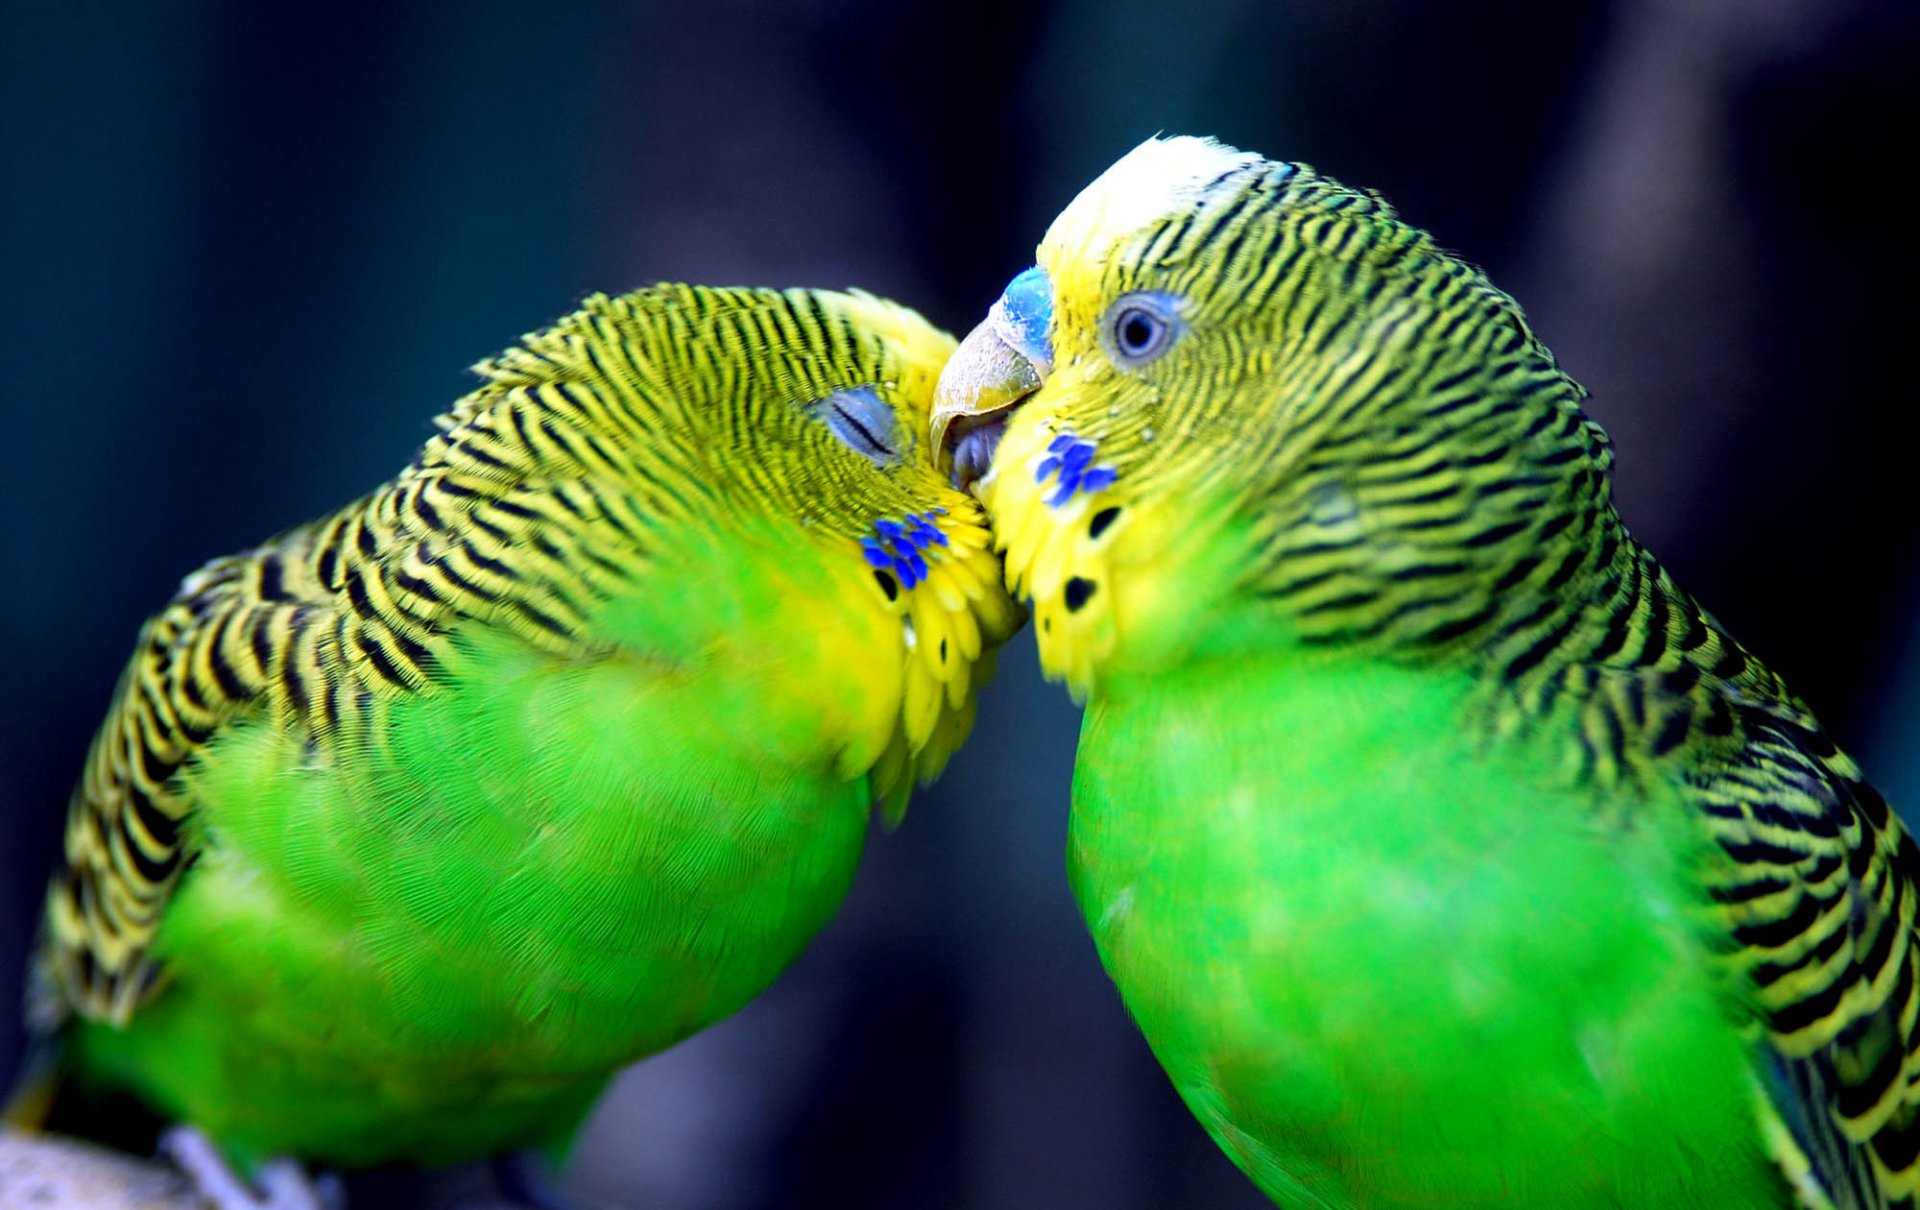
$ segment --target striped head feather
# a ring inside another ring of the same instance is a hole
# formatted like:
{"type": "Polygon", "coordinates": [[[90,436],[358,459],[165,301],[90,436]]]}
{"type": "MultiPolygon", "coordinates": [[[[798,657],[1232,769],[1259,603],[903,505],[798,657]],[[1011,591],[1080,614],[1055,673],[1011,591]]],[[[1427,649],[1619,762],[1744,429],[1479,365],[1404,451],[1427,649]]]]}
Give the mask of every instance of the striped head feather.
{"type": "MultiPolygon", "coordinates": [[[[1604,434],[1580,413],[1581,388],[1559,370],[1512,300],[1373,195],[1346,188],[1303,165],[1269,162],[1205,139],[1178,138],[1146,142],[1087,187],[1054,222],[1038,250],[1038,269],[1051,284],[1047,380],[1005,419],[1005,436],[979,490],[1006,548],[1009,582],[1032,599],[1044,667],[1083,693],[1115,669],[1147,671],[1211,647],[1226,655],[1240,641],[1353,642],[1428,657],[1469,652],[1535,592],[1578,589],[1550,579],[1560,560],[1533,557],[1602,523],[1611,455],[1604,434]],[[1285,626],[1237,626],[1249,611],[1285,626]]],[[[935,407],[935,432],[978,391],[978,332],[949,364],[935,407]]]]}

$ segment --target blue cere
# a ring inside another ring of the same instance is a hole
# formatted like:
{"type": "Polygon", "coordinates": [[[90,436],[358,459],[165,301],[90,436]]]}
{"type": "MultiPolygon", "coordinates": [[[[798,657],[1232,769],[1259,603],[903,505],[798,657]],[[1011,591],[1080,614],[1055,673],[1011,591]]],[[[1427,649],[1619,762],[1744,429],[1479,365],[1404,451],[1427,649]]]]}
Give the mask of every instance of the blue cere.
{"type": "Polygon", "coordinates": [[[930,567],[925,553],[934,547],[946,547],[949,543],[947,536],[938,528],[935,518],[945,513],[945,508],[936,508],[923,513],[909,514],[899,521],[880,519],[873,524],[873,536],[861,539],[861,549],[866,560],[874,569],[892,572],[904,588],[911,589],[926,579],[930,567]]]}
{"type": "Polygon", "coordinates": [[[1020,273],[1008,284],[999,300],[1000,312],[1011,332],[1017,351],[1041,367],[1051,367],[1052,351],[1048,335],[1052,317],[1052,293],[1050,280],[1044,270],[1036,265],[1020,273]]]}
{"type": "Polygon", "coordinates": [[[1050,507],[1058,508],[1082,492],[1091,494],[1110,486],[1117,478],[1117,473],[1111,466],[1091,466],[1096,450],[1096,442],[1061,433],[1048,445],[1048,455],[1036,467],[1035,482],[1042,485],[1057,474],[1058,480],[1055,490],[1045,501],[1050,507]]]}

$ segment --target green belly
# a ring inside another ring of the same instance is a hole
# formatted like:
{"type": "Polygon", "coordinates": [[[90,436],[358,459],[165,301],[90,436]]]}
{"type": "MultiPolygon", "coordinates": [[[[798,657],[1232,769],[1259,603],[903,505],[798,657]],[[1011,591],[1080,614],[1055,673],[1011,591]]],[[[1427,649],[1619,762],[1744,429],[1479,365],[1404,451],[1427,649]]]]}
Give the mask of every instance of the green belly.
{"type": "Polygon", "coordinates": [[[1759,1142],[1750,1058],[1730,1011],[1724,977],[1704,949],[1692,918],[1702,845],[1676,800],[1666,794],[1624,810],[1556,783],[1547,745],[1473,749],[1463,731],[1465,684],[1407,670],[1324,662],[1273,669],[1194,669],[1131,692],[1124,684],[1090,707],[1080,750],[1068,859],[1075,890],[1109,972],[1186,1102],[1229,1155],[1278,1203],[1289,1206],[1784,1206],[1759,1142]]]}
{"type": "Polygon", "coordinates": [[[489,669],[488,691],[451,690],[404,704],[383,747],[335,743],[310,752],[303,738],[262,721],[229,729],[190,776],[209,843],[169,906],[156,946],[169,982],[122,1030],[87,1024],[74,1040],[80,1070],[137,1089],[163,1109],[205,1128],[242,1163],[280,1152],[351,1166],[394,1160],[439,1163],[518,1145],[562,1145],[613,1070],[737,1010],[794,959],[842,900],[863,845],[869,807],[866,779],[835,778],[827,752],[816,769],[754,758],[744,733],[703,712],[706,687],[618,660],[489,669]]]}

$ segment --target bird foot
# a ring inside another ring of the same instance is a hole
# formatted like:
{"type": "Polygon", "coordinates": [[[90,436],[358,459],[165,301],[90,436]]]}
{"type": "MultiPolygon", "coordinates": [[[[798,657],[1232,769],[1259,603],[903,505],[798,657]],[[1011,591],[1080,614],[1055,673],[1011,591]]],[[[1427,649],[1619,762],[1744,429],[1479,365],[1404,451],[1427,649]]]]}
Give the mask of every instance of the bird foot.
{"type": "Polygon", "coordinates": [[[166,1130],[160,1141],[160,1152],[187,1176],[198,1195],[215,1210],[346,1210],[344,1190],[338,1177],[330,1173],[309,1177],[298,1161],[285,1156],[263,1163],[252,1185],[237,1175],[205,1133],[184,1124],[166,1130]]]}

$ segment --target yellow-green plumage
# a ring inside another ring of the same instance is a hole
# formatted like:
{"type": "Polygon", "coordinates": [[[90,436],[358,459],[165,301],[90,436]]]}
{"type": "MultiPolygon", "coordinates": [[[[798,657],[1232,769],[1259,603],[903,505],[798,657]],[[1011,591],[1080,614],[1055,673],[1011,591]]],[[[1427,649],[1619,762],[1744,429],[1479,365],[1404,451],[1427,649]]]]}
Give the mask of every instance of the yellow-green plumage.
{"type": "Polygon", "coordinates": [[[731,1013],[774,978],[832,913],[850,881],[875,804],[896,817],[914,780],[930,779],[964,735],[993,647],[1016,626],[977,507],[935,473],[923,437],[928,396],[952,341],[906,309],[863,295],[666,286],[586,302],[582,310],[479,368],[487,384],[455,406],[405,472],[339,513],[197,572],[144,632],[75,796],[40,959],[38,1025],[67,1030],[65,1066],[83,1081],[124,1087],[205,1130],[244,1163],[283,1151],[336,1164],[448,1161],[524,1144],[562,1146],[613,1070],[731,1013]]]}
{"type": "Polygon", "coordinates": [[[1920,853],[1885,803],[1783,684],[1694,603],[1627,534],[1609,501],[1610,446],[1513,301],[1368,194],[1201,139],[1147,143],[1090,186],[1051,226],[1038,259],[951,361],[934,414],[941,435],[1001,405],[1023,358],[1041,384],[1012,415],[982,488],[1015,585],[1032,599],[1043,665],[1089,701],[1075,777],[1068,872],[1105,964],[1176,1086],[1224,1150],[1278,1203],[1289,1206],[1910,1206],[1920,1185],[1920,1028],[1916,1027],[1914,896],[1920,853]]]}

